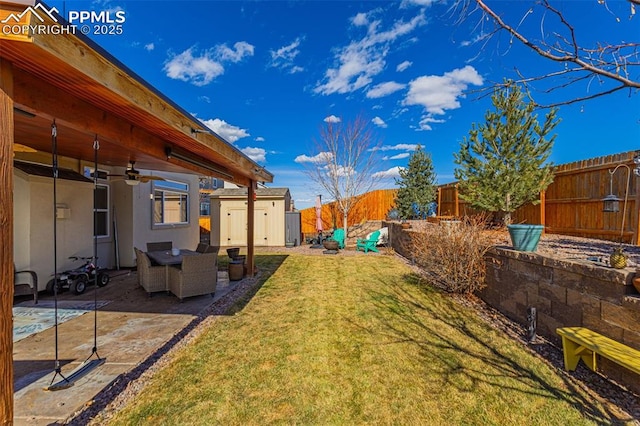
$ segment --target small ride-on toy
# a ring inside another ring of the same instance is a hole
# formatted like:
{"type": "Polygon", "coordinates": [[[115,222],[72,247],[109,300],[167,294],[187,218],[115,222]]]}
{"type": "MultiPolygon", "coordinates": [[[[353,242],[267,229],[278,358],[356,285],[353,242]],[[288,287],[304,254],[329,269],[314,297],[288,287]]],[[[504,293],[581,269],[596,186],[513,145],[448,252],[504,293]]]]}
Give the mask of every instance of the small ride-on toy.
{"type": "Polygon", "coordinates": [[[106,286],[111,278],[104,268],[96,268],[93,257],[82,257],[72,256],[68,258],[75,261],[80,260],[84,260],[84,264],[76,269],[68,270],[57,274],[55,278],[50,280],[46,286],[46,291],[50,294],[54,294],[54,287],[57,279],[57,291],[58,293],[68,289],[76,294],[81,294],[85,291],[87,284],[93,282],[97,273],[97,285],[100,287],[106,286]]]}

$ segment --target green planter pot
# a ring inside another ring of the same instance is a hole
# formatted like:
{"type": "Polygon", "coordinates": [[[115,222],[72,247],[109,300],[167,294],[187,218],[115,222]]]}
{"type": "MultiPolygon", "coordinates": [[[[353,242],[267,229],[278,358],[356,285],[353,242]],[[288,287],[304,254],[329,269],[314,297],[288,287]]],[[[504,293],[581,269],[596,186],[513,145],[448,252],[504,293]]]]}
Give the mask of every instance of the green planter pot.
{"type": "Polygon", "coordinates": [[[516,224],[507,226],[511,238],[512,244],[514,249],[519,251],[534,252],[536,251],[544,226],[541,225],[516,224]]]}

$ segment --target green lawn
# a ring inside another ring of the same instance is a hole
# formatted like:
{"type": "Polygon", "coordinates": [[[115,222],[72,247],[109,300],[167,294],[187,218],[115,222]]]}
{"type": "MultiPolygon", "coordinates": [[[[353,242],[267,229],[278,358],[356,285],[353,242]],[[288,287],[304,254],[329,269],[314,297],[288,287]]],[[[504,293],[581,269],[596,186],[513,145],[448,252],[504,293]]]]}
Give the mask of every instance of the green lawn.
{"type": "Polygon", "coordinates": [[[399,425],[569,425],[614,423],[615,419],[600,405],[567,381],[552,368],[501,333],[490,328],[471,311],[460,306],[419,280],[406,265],[393,256],[307,256],[293,255],[261,255],[257,257],[258,267],[267,272],[259,290],[236,308],[234,314],[220,317],[196,342],[182,350],[173,363],[156,375],[149,386],[124,410],[110,424],[189,425],[305,424],[322,425],[388,424],[399,425]]]}

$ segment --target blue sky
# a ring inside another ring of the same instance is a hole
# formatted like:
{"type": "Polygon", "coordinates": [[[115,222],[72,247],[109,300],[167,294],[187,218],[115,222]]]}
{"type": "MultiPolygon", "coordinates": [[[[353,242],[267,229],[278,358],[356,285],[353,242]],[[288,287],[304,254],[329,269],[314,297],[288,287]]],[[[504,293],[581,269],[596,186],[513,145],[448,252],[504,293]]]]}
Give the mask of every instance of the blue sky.
{"type": "MultiPolygon", "coordinates": [[[[304,175],[303,156],[314,156],[313,142],[326,120],[353,120],[358,114],[370,120],[381,143],[379,172],[387,178],[380,181],[380,187],[394,187],[393,175],[405,164],[418,143],[432,156],[439,183],[453,182],[453,156],[474,122],[482,122],[491,100],[468,91],[490,87],[491,83],[516,76],[515,67],[528,75],[559,70],[559,65],[550,63],[501,34],[485,43],[482,37],[486,30],[475,15],[461,23],[445,4],[434,4],[429,0],[399,1],[264,1],[260,2],[218,1],[47,1],[66,17],[72,10],[124,11],[126,18],[120,35],[92,35],[96,42],[157,89],[273,173],[276,180],[269,186],[288,187],[298,208],[311,207],[317,194],[327,194],[304,175]]],[[[623,91],[605,97],[559,108],[560,123],[551,160],[557,164],[616,153],[640,149],[640,94],[623,91]]],[[[639,41],[640,15],[631,19],[628,1],[609,1],[606,8],[595,0],[553,1],[572,21],[579,39],[587,45],[597,41],[639,41]]],[[[610,84],[594,80],[550,94],[535,92],[536,101],[544,104],[591,93],[610,84]]],[[[532,2],[489,1],[508,18],[519,22],[532,2]]],[[[521,28],[539,36],[540,25],[533,15],[521,22],[521,28]]],[[[630,77],[639,80],[638,70],[630,77]]]]}

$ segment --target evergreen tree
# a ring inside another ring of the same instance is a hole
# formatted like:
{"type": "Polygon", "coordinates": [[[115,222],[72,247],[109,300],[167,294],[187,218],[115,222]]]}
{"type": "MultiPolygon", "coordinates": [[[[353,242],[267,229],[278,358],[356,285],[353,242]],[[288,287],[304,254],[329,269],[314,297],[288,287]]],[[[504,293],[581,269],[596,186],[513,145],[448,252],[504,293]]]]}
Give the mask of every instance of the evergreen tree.
{"type": "Polygon", "coordinates": [[[399,186],[395,202],[396,206],[401,218],[410,218],[417,215],[422,216],[426,213],[429,203],[433,202],[435,198],[436,188],[436,178],[431,157],[418,146],[417,150],[412,154],[407,167],[399,171],[400,179],[395,179],[396,184],[399,186]],[[414,209],[414,204],[418,210],[417,213],[414,209]]]}
{"type": "Polygon", "coordinates": [[[538,203],[539,194],[553,181],[552,166],[547,160],[551,152],[556,135],[548,137],[559,121],[556,117],[557,109],[552,109],[548,112],[542,125],[538,124],[537,115],[532,114],[535,107],[533,102],[525,103],[520,88],[514,84],[506,84],[504,88],[495,91],[492,97],[494,111],[489,110],[485,115],[485,123],[481,125],[472,124],[468,139],[463,140],[459,153],[454,153],[455,163],[461,167],[454,170],[455,177],[459,180],[460,196],[475,208],[497,213],[505,224],[511,224],[511,213],[521,206],[529,202],[538,203]]]}

